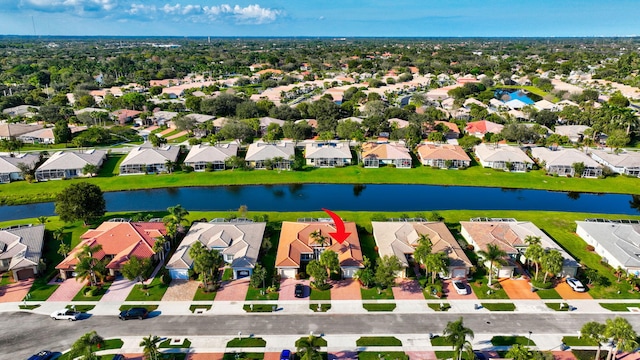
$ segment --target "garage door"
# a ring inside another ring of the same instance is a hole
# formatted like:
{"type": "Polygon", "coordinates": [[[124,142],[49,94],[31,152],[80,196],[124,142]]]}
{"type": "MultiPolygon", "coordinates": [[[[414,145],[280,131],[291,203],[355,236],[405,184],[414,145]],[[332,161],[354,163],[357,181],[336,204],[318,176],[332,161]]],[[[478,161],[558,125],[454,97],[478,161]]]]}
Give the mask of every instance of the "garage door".
{"type": "Polygon", "coordinates": [[[463,269],[458,268],[457,269],[453,269],[453,273],[452,274],[453,278],[465,278],[466,276],[466,269],[462,268],[463,269]]]}
{"type": "Polygon", "coordinates": [[[188,274],[188,270],[184,269],[171,269],[170,268],[169,273],[172,279],[181,280],[187,280],[189,279],[188,274]]]}
{"type": "Polygon", "coordinates": [[[18,271],[17,274],[18,280],[23,280],[35,277],[34,270],[31,268],[27,268],[29,269],[23,269],[18,271]]]}
{"type": "Polygon", "coordinates": [[[344,267],[346,268],[342,268],[343,276],[346,279],[352,278],[356,275],[354,274],[360,269],[356,268],[352,268],[344,267]]]}
{"type": "Polygon", "coordinates": [[[296,269],[281,269],[283,268],[279,269],[279,272],[281,276],[281,278],[295,278],[296,273],[296,269]]]}
{"type": "Polygon", "coordinates": [[[501,268],[498,272],[498,277],[501,278],[507,278],[511,277],[512,269],[508,267],[506,268],[501,268]]]}

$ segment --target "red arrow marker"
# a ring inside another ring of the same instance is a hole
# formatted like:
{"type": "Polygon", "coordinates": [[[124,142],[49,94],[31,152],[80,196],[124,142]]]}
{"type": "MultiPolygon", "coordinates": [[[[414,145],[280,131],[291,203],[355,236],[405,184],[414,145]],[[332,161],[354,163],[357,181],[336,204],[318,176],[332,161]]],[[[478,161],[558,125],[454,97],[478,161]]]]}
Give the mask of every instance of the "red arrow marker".
{"type": "Polygon", "coordinates": [[[343,220],[337,215],[331,211],[323,208],[322,210],[326,212],[333,220],[337,230],[337,232],[330,233],[328,234],[341,244],[352,234],[348,232],[345,232],[345,228],[343,220]]]}

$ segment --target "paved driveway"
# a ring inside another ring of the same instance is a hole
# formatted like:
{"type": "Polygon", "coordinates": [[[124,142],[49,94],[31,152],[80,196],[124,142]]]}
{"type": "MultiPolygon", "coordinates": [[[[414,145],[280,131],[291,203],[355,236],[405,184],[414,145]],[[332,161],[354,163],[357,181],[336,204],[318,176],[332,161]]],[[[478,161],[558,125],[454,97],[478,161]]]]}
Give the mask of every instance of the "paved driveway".
{"type": "Polygon", "coordinates": [[[586,299],[590,300],[592,299],[591,295],[587,292],[581,293],[573,291],[569,285],[565,282],[561,282],[556,285],[555,289],[562,298],[566,300],[581,299],[586,299]]]}
{"type": "Polygon", "coordinates": [[[392,291],[395,299],[398,300],[425,300],[424,295],[421,286],[417,280],[401,279],[396,279],[396,286],[392,287],[392,291]]]}
{"type": "Polygon", "coordinates": [[[162,299],[162,301],[192,301],[194,297],[199,285],[199,281],[179,280],[172,280],[169,286],[162,299]]]}
{"type": "Polygon", "coordinates": [[[78,281],[74,278],[70,278],[61,282],[58,288],[46,301],[63,301],[67,302],[72,300],[75,296],[82,288],[86,283],[82,281],[78,281]]]}
{"type": "Polygon", "coordinates": [[[0,303],[9,302],[18,302],[23,300],[23,299],[28,293],[33,283],[32,279],[24,280],[6,285],[4,286],[0,286],[0,303]]]}
{"type": "MultiPolygon", "coordinates": [[[[221,353],[190,353],[186,356],[185,360],[222,360],[225,354],[221,353]]],[[[266,354],[264,359],[267,359],[266,354]]]]}
{"type": "Polygon", "coordinates": [[[106,292],[101,299],[101,301],[125,301],[127,297],[133,288],[136,283],[135,281],[128,280],[122,277],[115,280],[106,292]]]}
{"type": "Polygon", "coordinates": [[[357,352],[353,351],[342,351],[338,352],[331,352],[327,354],[328,356],[328,360],[354,360],[358,359],[358,357],[357,352]]]}
{"type": "Polygon", "coordinates": [[[229,281],[223,284],[221,288],[217,292],[214,302],[217,301],[243,301],[245,300],[249,285],[249,278],[244,278],[242,279],[229,281]]]}
{"type": "Polygon", "coordinates": [[[465,295],[458,294],[452,283],[452,279],[444,280],[443,292],[448,300],[457,300],[461,299],[470,300],[474,300],[478,299],[473,290],[471,286],[465,280],[461,280],[466,286],[469,294],[465,295]]]}
{"type": "Polygon", "coordinates": [[[297,280],[293,278],[286,278],[281,281],[280,286],[279,296],[279,300],[309,300],[310,290],[309,284],[311,280],[297,280]],[[295,298],[295,284],[301,284],[305,285],[304,293],[302,298],[295,298]]]}
{"type": "Polygon", "coordinates": [[[531,291],[531,287],[530,282],[522,278],[520,279],[501,279],[500,283],[510,299],[517,300],[539,300],[540,298],[536,293],[531,291]]]}
{"type": "Polygon", "coordinates": [[[408,355],[410,360],[435,360],[438,358],[437,357],[434,351],[406,351],[405,353],[408,355]]]}
{"type": "Polygon", "coordinates": [[[334,281],[329,281],[332,285],[331,292],[331,300],[361,300],[360,283],[353,279],[344,279],[346,280],[334,281]]]}
{"type": "MultiPolygon", "coordinates": [[[[577,359],[573,354],[571,351],[553,351],[552,354],[554,358],[554,360],[577,360],[577,359]]],[[[604,352],[605,351],[601,352],[603,354],[604,352]]]]}

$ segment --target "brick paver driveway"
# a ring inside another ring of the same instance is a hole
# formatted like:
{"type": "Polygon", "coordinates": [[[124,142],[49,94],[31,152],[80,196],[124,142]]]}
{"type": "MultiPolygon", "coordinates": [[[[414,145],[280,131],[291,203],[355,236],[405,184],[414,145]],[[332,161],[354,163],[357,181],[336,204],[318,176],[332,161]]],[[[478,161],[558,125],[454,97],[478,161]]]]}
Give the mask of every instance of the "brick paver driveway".
{"type": "Polygon", "coordinates": [[[588,292],[581,293],[573,291],[569,285],[562,281],[556,285],[555,289],[562,298],[566,300],[579,299],[586,299],[590,300],[592,298],[588,292]]]}
{"type": "Polygon", "coordinates": [[[310,290],[309,283],[311,282],[308,280],[297,280],[293,278],[286,278],[281,281],[280,286],[279,296],[279,300],[309,300],[310,290]],[[305,285],[304,294],[302,298],[295,298],[295,284],[301,284],[305,285]]]}
{"type": "Polygon", "coordinates": [[[392,287],[393,295],[396,300],[425,300],[424,295],[421,286],[417,280],[401,279],[403,280],[397,279],[396,282],[396,286],[392,287]]]}
{"type": "Polygon", "coordinates": [[[162,301],[191,301],[194,297],[199,285],[199,281],[179,280],[172,280],[169,286],[162,299],[162,301]]]}
{"type": "Polygon", "coordinates": [[[86,282],[78,281],[74,278],[70,278],[61,282],[59,286],[51,296],[46,301],[63,301],[67,302],[72,300],[75,296],[82,288],[86,282]]]}
{"type": "Polygon", "coordinates": [[[33,283],[32,279],[28,280],[24,280],[6,285],[4,286],[0,286],[0,303],[7,302],[18,302],[23,300],[23,299],[28,293],[33,283]]]}
{"type": "Polygon", "coordinates": [[[555,360],[575,360],[577,359],[573,354],[571,351],[554,351],[552,352],[554,359],[555,360]]]}
{"type": "Polygon", "coordinates": [[[332,285],[331,292],[331,300],[361,300],[360,283],[353,279],[344,279],[346,280],[334,281],[329,281],[332,285]]]}
{"type": "Polygon", "coordinates": [[[406,351],[406,353],[409,357],[410,360],[435,360],[438,358],[437,357],[434,351],[406,351]]]}
{"type": "Polygon", "coordinates": [[[452,283],[452,279],[448,279],[443,281],[443,292],[447,300],[455,300],[462,299],[473,300],[478,299],[473,291],[472,287],[468,284],[466,280],[461,280],[466,286],[469,294],[465,295],[458,294],[452,283]]]}
{"type": "MultiPolygon", "coordinates": [[[[190,353],[186,356],[185,360],[222,360],[225,354],[221,353],[190,353]]],[[[265,355],[265,360],[266,358],[266,353],[265,355]]]]}
{"type": "Polygon", "coordinates": [[[519,300],[539,300],[540,298],[536,293],[531,291],[531,286],[528,280],[522,279],[501,279],[500,283],[510,299],[519,300]]]}
{"type": "Polygon", "coordinates": [[[245,300],[249,285],[249,281],[248,277],[243,279],[229,281],[223,284],[219,290],[218,290],[214,301],[243,301],[245,300]]]}
{"type": "Polygon", "coordinates": [[[265,351],[263,360],[280,360],[280,353],[278,352],[266,352],[265,351]]]}

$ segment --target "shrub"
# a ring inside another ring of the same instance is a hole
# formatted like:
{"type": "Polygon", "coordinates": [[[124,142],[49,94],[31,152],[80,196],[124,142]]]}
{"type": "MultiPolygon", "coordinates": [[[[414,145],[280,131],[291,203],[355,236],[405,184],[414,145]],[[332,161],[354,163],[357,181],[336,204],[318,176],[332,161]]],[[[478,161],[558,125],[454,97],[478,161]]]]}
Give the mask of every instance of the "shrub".
{"type": "Polygon", "coordinates": [[[531,279],[531,285],[535,287],[535,288],[544,289],[549,289],[553,287],[553,282],[549,281],[545,282],[539,280],[531,279]]]}

